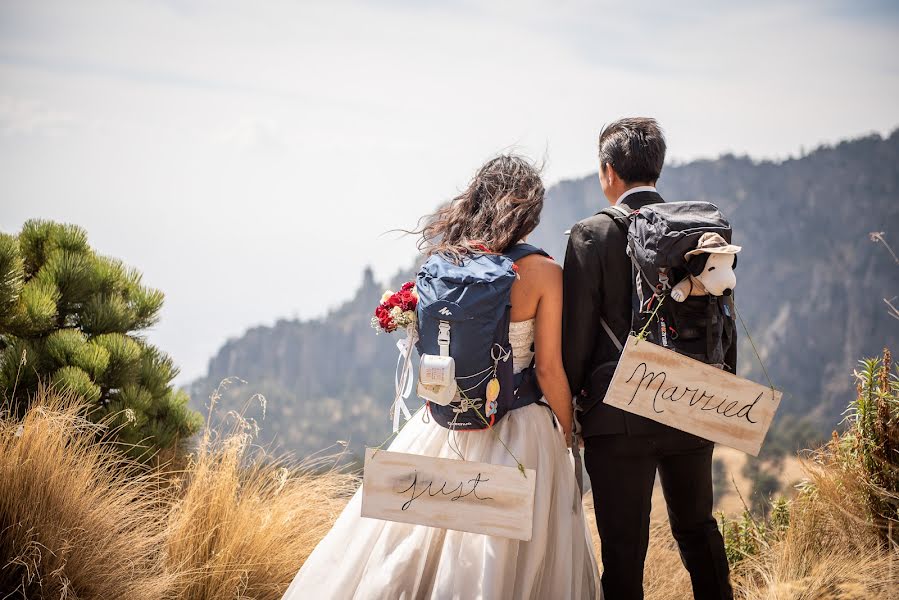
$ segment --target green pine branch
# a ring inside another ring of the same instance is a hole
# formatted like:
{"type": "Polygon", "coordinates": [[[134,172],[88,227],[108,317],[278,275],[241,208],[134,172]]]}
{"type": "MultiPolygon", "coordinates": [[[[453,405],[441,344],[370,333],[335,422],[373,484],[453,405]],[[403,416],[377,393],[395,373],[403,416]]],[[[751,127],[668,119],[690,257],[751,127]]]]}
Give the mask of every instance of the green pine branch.
{"type": "Polygon", "coordinates": [[[143,285],[141,273],[116,259],[99,255],[89,246],[86,232],[78,226],[41,220],[26,221],[18,235],[0,234],[0,396],[19,409],[26,405],[42,382],[81,397],[92,420],[109,420],[130,453],[137,457],[151,456],[156,449],[169,447],[197,431],[202,424],[200,415],[188,408],[188,397],[171,385],[179,372],[172,359],[142,338],[141,332],[157,322],[164,300],[163,292],[143,285]]]}

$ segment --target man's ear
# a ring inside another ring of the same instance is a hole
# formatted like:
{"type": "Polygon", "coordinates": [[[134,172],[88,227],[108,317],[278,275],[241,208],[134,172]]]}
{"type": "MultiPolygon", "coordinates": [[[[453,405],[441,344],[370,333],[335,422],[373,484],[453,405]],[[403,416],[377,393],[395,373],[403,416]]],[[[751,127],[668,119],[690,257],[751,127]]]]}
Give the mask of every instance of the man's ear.
{"type": "Polygon", "coordinates": [[[610,187],[612,187],[616,181],[620,179],[619,175],[617,173],[612,165],[606,162],[603,166],[602,176],[610,187]]]}

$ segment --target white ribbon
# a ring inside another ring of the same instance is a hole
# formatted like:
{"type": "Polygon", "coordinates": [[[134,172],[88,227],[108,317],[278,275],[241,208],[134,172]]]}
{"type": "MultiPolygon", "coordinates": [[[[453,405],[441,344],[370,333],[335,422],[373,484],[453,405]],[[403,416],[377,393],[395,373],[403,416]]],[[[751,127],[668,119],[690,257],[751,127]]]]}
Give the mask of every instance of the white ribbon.
{"type": "Polygon", "coordinates": [[[395,374],[395,399],[392,407],[393,415],[393,432],[396,433],[399,429],[400,412],[406,421],[412,417],[405,401],[411,394],[413,381],[411,364],[412,350],[418,335],[414,325],[407,328],[407,337],[396,342],[399,353],[395,374]]]}

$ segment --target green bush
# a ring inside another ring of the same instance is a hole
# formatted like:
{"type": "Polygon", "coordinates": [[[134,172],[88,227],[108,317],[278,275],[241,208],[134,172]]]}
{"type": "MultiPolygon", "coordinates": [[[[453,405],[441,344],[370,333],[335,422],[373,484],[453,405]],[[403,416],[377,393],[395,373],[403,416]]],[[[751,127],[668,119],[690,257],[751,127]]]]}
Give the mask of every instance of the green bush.
{"type": "Polygon", "coordinates": [[[171,383],[178,371],[171,359],[141,338],[138,333],[156,322],[165,297],[160,291],[143,286],[140,273],[109,257],[99,256],[89,247],[85,231],[77,226],[38,220],[27,221],[17,236],[0,233],[0,394],[14,412],[21,415],[41,383],[80,397],[90,406],[89,415],[93,420],[110,419],[133,456],[149,456],[152,450],[168,448],[197,431],[202,423],[201,416],[187,408],[187,395],[174,389],[171,383]]]}
{"type": "Polygon", "coordinates": [[[855,374],[857,381],[857,397],[850,405],[845,416],[850,428],[843,437],[842,447],[845,461],[855,464],[861,470],[870,519],[879,528],[884,543],[899,543],[899,527],[895,526],[899,518],[899,378],[893,369],[890,351],[885,348],[882,358],[871,358],[860,361],[860,368],[855,374]]]}
{"type": "Polygon", "coordinates": [[[732,567],[747,557],[758,555],[786,532],[790,523],[790,502],[783,498],[779,498],[770,503],[766,519],[756,519],[749,510],[745,510],[738,519],[729,519],[722,513],[718,513],[719,525],[725,544],[725,550],[728,561],[732,567]]]}

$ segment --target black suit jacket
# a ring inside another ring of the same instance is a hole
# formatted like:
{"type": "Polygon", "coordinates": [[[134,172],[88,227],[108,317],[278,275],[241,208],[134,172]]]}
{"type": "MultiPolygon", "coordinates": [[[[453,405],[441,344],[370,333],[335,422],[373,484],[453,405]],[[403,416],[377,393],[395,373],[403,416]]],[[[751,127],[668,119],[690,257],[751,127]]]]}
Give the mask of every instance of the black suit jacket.
{"type": "MultiPolygon", "coordinates": [[[[670,427],[601,403],[620,354],[599,323],[602,316],[622,343],[631,329],[632,299],[631,260],[626,254],[626,236],[608,215],[598,214],[581,221],[572,227],[565,256],[563,279],[564,283],[563,318],[563,362],[573,394],[577,396],[583,412],[579,417],[584,437],[607,434],[654,434],[672,431],[670,427]]],[[[636,210],[646,205],[664,202],[657,192],[645,191],[629,195],[620,203],[627,209],[636,210]]]]}

